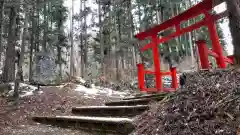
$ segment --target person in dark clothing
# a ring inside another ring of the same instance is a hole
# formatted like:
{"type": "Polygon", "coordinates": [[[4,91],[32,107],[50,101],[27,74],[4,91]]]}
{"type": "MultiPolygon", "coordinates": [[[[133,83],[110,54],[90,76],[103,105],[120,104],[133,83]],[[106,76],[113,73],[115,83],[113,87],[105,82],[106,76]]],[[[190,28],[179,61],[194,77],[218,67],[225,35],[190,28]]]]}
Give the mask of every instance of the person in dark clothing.
{"type": "Polygon", "coordinates": [[[179,84],[180,82],[180,87],[183,88],[186,82],[186,75],[183,73],[180,77],[179,84]]]}
{"type": "Polygon", "coordinates": [[[214,68],[213,67],[213,63],[210,62],[210,69],[214,68]]]}
{"type": "Polygon", "coordinates": [[[19,49],[15,49],[15,54],[16,52],[15,57],[15,64],[16,62],[18,67],[20,65],[19,61],[20,63],[20,50],[19,49]]]}
{"type": "MultiPolygon", "coordinates": [[[[15,49],[16,52],[15,57],[15,61],[17,64],[17,66],[20,66],[20,55],[21,51],[19,49],[15,49]]],[[[19,71],[20,81],[24,82],[22,81],[24,81],[23,75],[23,71],[21,71],[23,70],[19,71]]]]}

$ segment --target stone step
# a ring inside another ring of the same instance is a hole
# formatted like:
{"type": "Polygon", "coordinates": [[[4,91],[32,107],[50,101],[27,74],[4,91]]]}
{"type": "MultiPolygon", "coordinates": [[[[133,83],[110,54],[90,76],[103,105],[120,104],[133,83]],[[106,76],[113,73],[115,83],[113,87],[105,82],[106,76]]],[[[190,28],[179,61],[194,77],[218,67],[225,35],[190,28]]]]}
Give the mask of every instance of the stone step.
{"type": "Polygon", "coordinates": [[[126,134],[126,135],[133,131],[134,129],[134,127],[132,123],[132,119],[126,118],[118,118],[112,117],[114,118],[104,117],[91,117],[71,116],[48,116],[50,117],[42,116],[36,116],[31,118],[33,119],[33,120],[39,123],[47,124],[61,127],[66,128],[72,128],[85,130],[90,131],[97,131],[98,133],[102,132],[106,133],[107,132],[111,133],[126,134]]]}
{"type": "Polygon", "coordinates": [[[104,104],[107,106],[131,106],[142,105],[146,105],[150,103],[152,101],[156,101],[157,99],[158,98],[152,99],[154,98],[143,98],[141,99],[136,99],[126,100],[122,100],[107,102],[104,104]]]}
{"type": "Polygon", "coordinates": [[[139,96],[131,97],[122,99],[125,100],[131,100],[136,99],[149,98],[153,98],[157,97],[161,98],[162,96],[162,98],[166,96],[168,94],[169,94],[169,92],[167,93],[162,93],[154,94],[150,94],[139,96]]]}
{"type": "Polygon", "coordinates": [[[145,111],[149,109],[149,106],[147,105],[139,105],[137,106],[92,106],[74,107],[72,109],[72,113],[76,115],[87,116],[111,116],[128,117],[132,117],[140,114],[145,111]]]}

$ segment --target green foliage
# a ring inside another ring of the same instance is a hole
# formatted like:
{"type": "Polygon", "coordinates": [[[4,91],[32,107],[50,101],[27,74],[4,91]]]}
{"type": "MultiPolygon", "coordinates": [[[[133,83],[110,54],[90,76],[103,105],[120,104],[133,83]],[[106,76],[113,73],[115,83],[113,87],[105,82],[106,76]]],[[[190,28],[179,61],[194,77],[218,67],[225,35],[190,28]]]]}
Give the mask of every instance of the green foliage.
{"type": "MultiPolygon", "coordinates": [[[[64,31],[64,24],[67,19],[68,15],[68,13],[67,6],[66,8],[63,4],[63,0],[58,0],[50,2],[51,8],[47,9],[50,11],[48,11],[49,15],[48,15],[51,22],[55,27],[53,28],[48,28],[52,30],[51,32],[50,41],[49,45],[50,45],[60,51],[57,52],[58,58],[56,61],[57,64],[66,64],[66,59],[65,61],[61,54],[62,52],[62,48],[66,48],[67,50],[70,46],[68,44],[68,40],[66,35],[64,31]]],[[[50,27],[52,27],[51,24],[50,27]]]]}
{"type": "Polygon", "coordinates": [[[57,3],[52,3],[55,5],[52,5],[51,13],[51,17],[53,21],[53,23],[54,21],[57,28],[58,28],[62,27],[68,16],[68,12],[67,8],[63,6],[63,1],[61,0],[58,0],[62,2],[57,3]]]}

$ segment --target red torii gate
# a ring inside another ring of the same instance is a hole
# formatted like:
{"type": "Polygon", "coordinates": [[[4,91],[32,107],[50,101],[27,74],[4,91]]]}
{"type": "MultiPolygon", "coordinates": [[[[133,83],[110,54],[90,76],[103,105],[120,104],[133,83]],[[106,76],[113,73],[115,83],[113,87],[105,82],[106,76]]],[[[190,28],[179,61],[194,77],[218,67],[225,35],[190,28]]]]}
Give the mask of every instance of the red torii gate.
{"type": "MultiPolygon", "coordinates": [[[[208,54],[215,54],[218,67],[221,68],[226,68],[226,62],[233,62],[232,60],[223,56],[222,50],[218,36],[216,28],[215,21],[225,16],[226,11],[223,14],[213,15],[209,12],[216,6],[222,2],[213,3],[214,0],[203,0],[203,1],[194,6],[186,11],[166,21],[161,24],[147,30],[143,32],[138,33],[135,37],[139,39],[139,40],[150,39],[151,43],[148,44],[141,48],[140,49],[142,52],[148,49],[152,49],[153,58],[154,62],[155,72],[149,71],[145,71],[143,64],[137,64],[138,70],[138,76],[139,86],[140,90],[145,91],[159,91],[163,90],[162,85],[162,76],[166,74],[161,72],[160,67],[160,59],[158,45],[162,43],[166,42],[174,38],[184,34],[190,32],[203,26],[207,26],[210,34],[210,38],[212,42],[212,50],[208,54]],[[156,79],[156,88],[145,88],[144,79],[144,74],[154,74],[156,79]],[[197,16],[201,15],[202,13],[205,17],[204,19],[194,24],[184,28],[181,28],[181,23],[197,16]],[[158,38],[158,33],[169,28],[175,28],[175,32],[163,37],[158,38]]],[[[170,72],[166,73],[172,75],[172,88],[177,89],[176,69],[172,68],[170,72]]],[[[200,56],[204,56],[206,49],[205,47],[205,51],[200,51],[200,56]]],[[[206,64],[206,58],[202,57],[200,62],[204,61],[206,64]]],[[[203,44],[204,42],[197,41],[198,45],[203,44]]]]}
{"type": "MultiPolygon", "coordinates": [[[[213,57],[217,60],[219,58],[218,54],[213,51],[214,50],[208,49],[208,48],[206,44],[205,40],[200,40],[196,41],[196,42],[198,49],[199,56],[202,69],[208,69],[212,67],[210,67],[210,63],[208,57],[208,56],[212,56],[213,57]]],[[[232,54],[231,56],[223,57],[223,62],[226,63],[233,65],[234,63],[234,57],[232,54]]]]}

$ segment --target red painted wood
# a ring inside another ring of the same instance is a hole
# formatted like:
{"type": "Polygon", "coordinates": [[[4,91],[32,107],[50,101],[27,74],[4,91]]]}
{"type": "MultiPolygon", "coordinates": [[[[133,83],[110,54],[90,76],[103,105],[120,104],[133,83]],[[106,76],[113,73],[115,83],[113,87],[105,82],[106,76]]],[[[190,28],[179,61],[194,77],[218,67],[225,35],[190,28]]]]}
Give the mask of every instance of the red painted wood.
{"type": "Polygon", "coordinates": [[[178,87],[177,74],[177,69],[178,68],[174,67],[172,68],[171,69],[172,84],[172,88],[174,88],[176,90],[178,87]]]}
{"type": "Polygon", "coordinates": [[[213,51],[217,54],[218,57],[216,57],[216,61],[219,68],[226,68],[227,66],[224,60],[223,52],[222,49],[219,39],[217,31],[215,22],[212,15],[211,15],[207,12],[204,13],[207,23],[207,25],[211,41],[212,41],[212,47],[213,51]]]}
{"type": "Polygon", "coordinates": [[[143,71],[146,73],[144,74],[150,74],[155,75],[155,72],[153,71],[147,70],[143,71]]]}
{"type": "Polygon", "coordinates": [[[152,37],[150,36],[155,35],[159,32],[174,26],[180,24],[182,23],[180,22],[186,21],[203,13],[203,11],[208,11],[213,8],[212,0],[204,0],[191,8],[180,14],[166,21],[161,24],[147,30],[143,32],[138,33],[135,37],[139,39],[139,40],[143,40],[148,37],[152,37]]]}
{"type": "Polygon", "coordinates": [[[139,40],[143,40],[147,38],[151,38],[152,42],[139,49],[140,51],[144,51],[148,49],[152,49],[152,52],[154,61],[154,65],[155,71],[150,71],[148,70],[144,71],[144,66],[138,66],[139,70],[138,72],[139,77],[138,78],[140,82],[139,86],[145,91],[156,91],[163,90],[162,85],[162,76],[167,75],[172,75],[172,86],[171,90],[176,89],[177,85],[176,68],[172,68],[170,72],[161,72],[160,65],[160,59],[158,45],[162,43],[166,42],[181,35],[199,28],[203,26],[207,26],[209,30],[211,41],[212,39],[213,51],[207,49],[205,43],[201,42],[197,42],[199,50],[200,60],[202,58],[201,63],[204,68],[209,68],[208,54],[216,57],[218,66],[221,68],[225,68],[226,66],[225,62],[231,62],[231,59],[223,56],[222,51],[218,37],[215,24],[216,19],[217,20],[227,15],[224,13],[217,15],[212,15],[208,13],[214,7],[222,2],[213,3],[213,0],[203,0],[203,1],[184,12],[164,22],[163,23],[138,34],[136,36],[139,40]],[[144,81],[144,74],[155,74],[156,82],[156,88],[145,88],[144,81]],[[181,28],[181,23],[195,17],[196,17],[202,14],[206,15],[204,19],[192,25],[185,28],[181,28]],[[176,31],[164,37],[158,38],[158,33],[173,27],[176,31]]]}
{"type": "Polygon", "coordinates": [[[154,63],[155,69],[156,82],[156,86],[157,90],[160,90],[158,91],[162,90],[162,78],[160,66],[160,60],[159,49],[156,43],[158,38],[156,34],[155,36],[152,37],[152,41],[154,45],[153,46],[152,51],[154,63]]]}
{"type": "Polygon", "coordinates": [[[210,67],[208,56],[209,55],[209,51],[206,45],[206,42],[203,40],[200,40],[196,41],[196,42],[198,49],[199,56],[201,64],[201,67],[204,69],[209,69],[210,67]]]}
{"type": "Polygon", "coordinates": [[[209,53],[207,54],[216,58],[218,58],[219,57],[217,53],[216,53],[211,50],[206,51],[209,53]]]}
{"type": "Polygon", "coordinates": [[[140,64],[137,64],[138,70],[138,82],[139,88],[141,91],[145,89],[144,73],[144,66],[141,62],[140,64]]]}
{"type": "MultiPolygon", "coordinates": [[[[163,38],[157,40],[157,44],[155,45],[160,45],[158,44],[166,42],[172,39],[188,32],[190,32],[201,27],[201,26],[205,25],[205,21],[203,20],[204,21],[197,22],[197,23],[185,28],[182,28],[180,31],[176,32],[173,33],[165,37],[161,37],[163,38]]],[[[146,45],[139,50],[142,51],[142,52],[148,49],[151,49],[153,47],[153,43],[150,43],[146,45]]]]}

